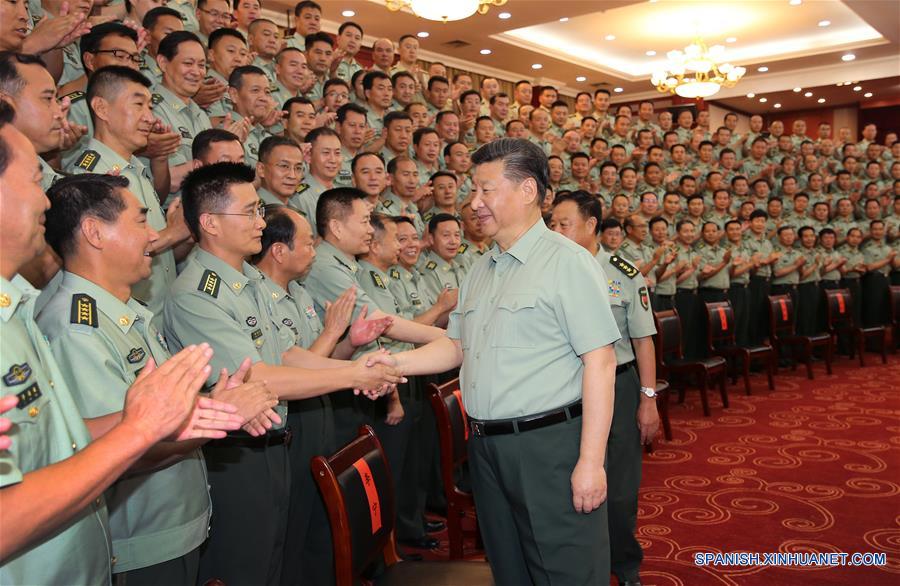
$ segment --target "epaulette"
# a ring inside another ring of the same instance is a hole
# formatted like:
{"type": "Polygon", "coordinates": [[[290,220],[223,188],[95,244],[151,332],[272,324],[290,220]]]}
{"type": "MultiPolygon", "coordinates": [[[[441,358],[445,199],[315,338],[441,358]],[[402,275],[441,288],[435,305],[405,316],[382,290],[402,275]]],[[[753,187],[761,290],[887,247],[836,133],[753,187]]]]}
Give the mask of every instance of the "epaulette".
{"type": "Polygon", "coordinates": [[[438,264],[434,261],[430,261],[426,263],[425,267],[430,270],[435,270],[438,264]]]}
{"type": "Polygon", "coordinates": [[[637,276],[640,272],[635,266],[628,261],[616,255],[610,257],[610,264],[630,278],[637,276]]]}
{"type": "Polygon", "coordinates": [[[94,328],[98,328],[98,321],[96,303],[95,299],[86,294],[73,295],[70,316],[70,323],[78,325],[88,326],[94,328]]]}
{"type": "Polygon", "coordinates": [[[469,245],[468,243],[464,243],[462,244],[461,244],[458,250],[458,254],[462,254],[466,252],[468,249],[469,245]]]}
{"type": "Polygon", "coordinates": [[[427,211],[422,218],[424,223],[428,223],[434,215],[434,213],[430,211],[427,211]]]}
{"type": "Polygon", "coordinates": [[[205,270],[198,286],[198,291],[205,293],[216,299],[219,293],[220,281],[219,276],[213,270],[205,270]]]}
{"type": "Polygon", "coordinates": [[[71,103],[73,103],[85,97],[85,92],[80,90],[76,90],[62,97],[64,98],[69,98],[71,103]]]}
{"type": "Polygon", "coordinates": [[[97,164],[101,158],[101,156],[97,151],[91,150],[87,150],[82,153],[82,155],[76,164],[77,167],[84,169],[87,171],[93,171],[97,164]]]}
{"type": "Polygon", "coordinates": [[[400,279],[401,277],[399,270],[396,268],[391,268],[390,271],[390,277],[394,279],[400,279]]]}
{"type": "Polygon", "coordinates": [[[295,193],[299,194],[304,192],[310,188],[309,184],[304,183],[300,183],[295,190],[295,193]]]}
{"type": "Polygon", "coordinates": [[[335,255],[333,257],[338,263],[346,268],[351,272],[355,272],[352,266],[348,265],[344,260],[339,257],[335,255]]]}
{"type": "Polygon", "coordinates": [[[155,105],[161,104],[164,100],[165,99],[161,96],[162,95],[157,93],[153,93],[151,98],[151,102],[155,105]]]}
{"type": "Polygon", "coordinates": [[[387,289],[386,285],[380,275],[375,271],[369,271],[374,284],[378,287],[382,289],[387,289]]]}
{"type": "Polygon", "coordinates": [[[385,209],[389,209],[393,204],[394,202],[391,200],[385,200],[381,202],[381,204],[385,209]]]}

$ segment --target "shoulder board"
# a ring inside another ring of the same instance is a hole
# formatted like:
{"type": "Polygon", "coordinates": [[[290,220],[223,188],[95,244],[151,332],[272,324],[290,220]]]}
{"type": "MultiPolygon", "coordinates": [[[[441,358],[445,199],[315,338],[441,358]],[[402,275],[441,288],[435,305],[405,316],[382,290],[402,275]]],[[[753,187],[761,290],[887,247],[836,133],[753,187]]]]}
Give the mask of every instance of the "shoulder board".
{"type": "Polygon", "coordinates": [[[391,278],[396,279],[400,279],[401,277],[399,270],[396,268],[391,268],[390,273],[391,278]]]}
{"type": "Polygon", "coordinates": [[[94,328],[98,328],[98,321],[96,303],[95,299],[86,294],[77,294],[72,297],[70,320],[72,324],[88,326],[94,328]]]}
{"type": "Polygon", "coordinates": [[[309,184],[304,183],[300,183],[295,190],[295,193],[302,193],[309,189],[309,184]]]}
{"type": "Polygon", "coordinates": [[[430,270],[435,270],[438,264],[434,261],[430,261],[426,263],[425,267],[430,270]]]}
{"type": "Polygon", "coordinates": [[[388,209],[392,206],[394,202],[391,200],[382,200],[381,204],[383,208],[388,209]]]}
{"type": "Polygon", "coordinates": [[[382,289],[387,289],[386,285],[380,275],[375,271],[369,271],[374,284],[378,287],[382,289]]]}
{"type": "Polygon", "coordinates": [[[152,104],[156,105],[164,101],[164,99],[161,95],[157,93],[153,93],[151,98],[152,104]]]}
{"type": "Polygon", "coordinates": [[[219,276],[213,270],[205,270],[198,286],[198,291],[205,293],[216,299],[219,293],[220,281],[219,276]]]}
{"type": "Polygon", "coordinates": [[[430,211],[428,211],[422,216],[423,222],[428,223],[434,215],[434,213],[430,211]]]}
{"type": "Polygon", "coordinates": [[[86,95],[84,91],[77,90],[70,93],[62,97],[65,98],[69,98],[72,103],[81,99],[83,99],[86,95]]]}
{"type": "Polygon", "coordinates": [[[616,255],[610,256],[610,263],[616,268],[630,278],[637,276],[640,272],[635,266],[626,260],[616,255]]]}
{"type": "Polygon", "coordinates": [[[90,171],[94,169],[101,158],[101,156],[97,151],[91,150],[87,150],[83,152],[76,165],[78,167],[90,171]]]}
{"type": "Polygon", "coordinates": [[[351,266],[347,264],[344,260],[335,255],[333,257],[338,263],[346,268],[352,272],[355,272],[351,266]]]}
{"type": "Polygon", "coordinates": [[[458,250],[458,254],[462,254],[466,252],[468,249],[469,245],[468,243],[464,243],[462,244],[461,244],[458,250]]]}

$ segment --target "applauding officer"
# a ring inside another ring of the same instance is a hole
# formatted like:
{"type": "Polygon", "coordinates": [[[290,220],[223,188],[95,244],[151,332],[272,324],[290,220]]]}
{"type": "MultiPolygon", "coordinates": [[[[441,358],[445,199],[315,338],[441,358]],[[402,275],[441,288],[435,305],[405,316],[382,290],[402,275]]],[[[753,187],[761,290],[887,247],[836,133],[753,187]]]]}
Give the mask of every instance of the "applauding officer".
{"type": "Polygon", "coordinates": [[[475,194],[471,204],[495,246],[473,265],[460,291],[458,308],[451,314],[447,337],[396,357],[400,370],[411,375],[445,371],[461,364],[462,391],[471,429],[469,453],[473,490],[488,558],[498,584],[599,584],[608,580],[610,569],[606,505],[607,484],[604,463],[614,400],[615,358],[613,343],[621,338],[607,300],[607,279],[600,265],[581,247],[546,229],[539,210],[548,186],[547,160],[540,147],[522,139],[501,139],[486,145],[473,154],[475,194]]]}

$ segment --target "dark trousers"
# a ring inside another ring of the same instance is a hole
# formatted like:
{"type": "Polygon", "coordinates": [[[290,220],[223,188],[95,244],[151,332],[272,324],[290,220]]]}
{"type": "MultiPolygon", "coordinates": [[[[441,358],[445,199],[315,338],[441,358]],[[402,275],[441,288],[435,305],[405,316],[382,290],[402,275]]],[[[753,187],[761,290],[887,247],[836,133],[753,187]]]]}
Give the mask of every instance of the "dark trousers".
{"type": "MultiPolygon", "coordinates": [[[[729,289],[728,294],[728,298],[733,308],[734,316],[734,327],[737,346],[747,347],[751,345],[750,340],[750,316],[748,311],[750,302],[749,293],[749,289],[747,284],[732,284],[729,289]]],[[[766,314],[765,319],[769,319],[766,314]]],[[[760,318],[755,315],[755,319],[760,318]]]]}
{"type": "Polygon", "coordinates": [[[199,585],[213,578],[221,579],[225,584],[267,585],[279,583],[289,509],[291,472],[287,446],[283,444],[260,448],[230,446],[214,441],[204,446],[203,450],[207,465],[213,509],[210,537],[201,548],[199,585]]]}
{"type": "Polygon", "coordinates": [[[653,311],[660,311],[669,310],[674,308],[674,295],[664,295],[654,294],[652,301],[651,300],[653,311]]]}
{"type": "Polygon", "coordinates": [[[323,500],[316,485],[310,466],[311,460],[318,455],[328,456],[336,451],[333,418],[329,396],[321,396],[289,403],[288,423],[295,432],[294,438],[289,450],[291,470],[291,484],[287,534],[285,543],[280,584],[287,586],[302,584],[330,584],[334,582],[333,548],[329,521],[323,500]]]}
{"type": "Polygon", "coordinates": [[[772,284],[770,288],[770,295],[774,296],[779,295],[788,295],[791,299],[795,316],[795,326],[796,324],[796,318],[798,307],[797,286],[790,284],[772,284]]]}
{"type": "Polygon", "coordinates": [[[424,518],[427,494],[427,483],[430,476],[432,459],[435,447],[435,428],[433,416],[428,418],[431,413],[431,407],[424,395],[423,381],[422,377],[411,377],[408,396],[402,397],[405,413],[411,427],[400,482],[397,488],[397,517],[396,530],[398,539],[419,539],[425,537],[424,518]]]}
{"type": "Polygon", "coordinates": [[[609,583],[610,568],[607,502],[589,514],[577,513],[572,502],[571,475],[579,456],[582,421],[580,417],[561,423],[523,433],[469,438],[468,447],[474,497],[486,552],[497,586],[549,586],[592,585],[609,583]]]}
{"type": "MultiPolygon", "coordinates": [[[[819,292],[817,318],[817,327],[819,332],[827,332],[827,300],[825,296],[825,291],[842,288],[839,280],[821,280],[819,283],[819,292]]],[[[837,341],[840,348],[840,340],[837,341]]]]}
{"type": "Polygon", "coordinates": [[[682,332],[682,346],[685,358],[689,360],[699,359],[704,353],[702,349],[704,345],[701,338],[703,334],[698,309],[699,302],[696,290],[679,288],[675,296],[675,306],[679,315],[682,332]]]}
{"type": "Polygon", "coordinates": [[[889,289],[889,279],[880,272],[873,271],[868,273],[862,278],[863,304],[862,323],[864,327],[869,327],[890,324],[889,289]]]}
{"type": "Polygon", "coordinates": [[[636,369],[633,367],[616,376],[614,412],[607,446],[608,512],[611,568],[619,581],[638,581],[640,567],[643,557],[642,549],[635,536],[638,506],[638,492],[641,479],[642,449],[639,430],[636,420],[640,397],[640,383],[636,369]]]}
{"type": "Polygon", "coordinates": [[[749,286],[748,314],[754,317],[749,324],[749,335],[751,345],[761,345],[769,334],[769,309],[767,296],[770,294],[770,282],[768,277],[751,276],[749,286]]]}
{"type": "Polygon", "coordinates": [[[191,586],[196,585],[199,567],[199,547],[177,558],[146,567],[114,574],[113,585],[118,586],[157,586],[162,584],[174,586],[191,586]]]}
{"type": "Polygon", "coordinates": [[[797,294],[796,313],[797,317],[796,326],[796,332],[801,335],[814,335],[825,330],[818,328],[818,321],[820,302],[822,295],[819,286],[817,282],[800,283],[797,288],[797,294]]]}
{"type": "Polygon", "coordinates": [[[334,392],[329,394],[332,406],[334,426],[334,438],[336,446],[341,447],[352,441],[357,437],[360,426],[374,424],[372,401],[362,395],[358,396],[348,389],[334,392]]]}
{"type": "Polygon", "coordinates": [[[843,288],[845,288],[849,290],[852,300],[852,305],[854,324],[861,327],[862,321],[862,309],[864,302],[862,292],[861,281],[859,277],[845,277],[841,282],[843,288]]]}

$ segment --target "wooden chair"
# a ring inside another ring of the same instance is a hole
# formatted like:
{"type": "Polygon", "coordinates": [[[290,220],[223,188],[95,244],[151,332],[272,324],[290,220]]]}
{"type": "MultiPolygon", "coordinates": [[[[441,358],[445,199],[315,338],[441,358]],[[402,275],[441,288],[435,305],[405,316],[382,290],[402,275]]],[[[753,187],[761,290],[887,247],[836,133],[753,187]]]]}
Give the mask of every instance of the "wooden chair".
{"type": "MultiPolygon", "coordinates": [[[[447,523],[449,543],[449,559],[462,559],[464,533],[462,527],[462,519],[467,510],[474,510],[475,504],[471,492],[460,490],[454,479],[468,458],[466,443],[468,435],[467,420],[460,393],[459,379],[456,378],[441,385],[429,384],[429,397],[437,425],[440,450],[440,463],[444,492],[447,504],[447,523]]],[[[476,542],[478,534],[476,516],[476,542]]]]}
{"type": "Polygon", "coordinates": [[[394,489],[388,464],[380,443],[371,427],[362,426],[358,437],[330,457],[316,456],[311,463],[313,474],[324,499],[332,531],[337,586],[350,586],[368,578],[367,573],[373,565],[383,559],[386,570],[374,579],[374,583],[381,586],[424,584],[439,586],[454,586],[462,584],[476,586],[494,584],[489,564],[482,562],[444,561],[425,562],[401,561],[397,555],[394,537],[395,510],[394,489]]]}
{"type": "Polygon", "coordinates": [[[707,388],[710,384],[718,379],[722,402],[726,409],[729,405],[726,387],[726,362],[724,358],[716,356],[698,360],[684,360],[682,345],[682,329],[677,310],[673,309],[653,313],[657,331],[656,356],[658,370],[679,393],[679,402],[683,402],[687,384],[692,377],[696,379],[700,394],[704,416],[710,416],[707,388]]]}
{"type": "Polygon", "coordinates": [[[835,337],[845,335],[849,337],[850,358],[853,359],[854,343],[859,356],[860,367],[865,367],[864,359],[866,340],[870,338],[879,339],[882,359],[883,363],[887,364],[887,328],[883,325],[868,327],[862,327],[854,322],[853,315],[853,300],[851,292],[847,289],[825,290],[827,323],[828,333],[835,337]]]}
{"type": "Polygon", "coordinates": [[[898,346],[900,346],[900,286],[891,286],[890,291],[891,301],[890,305],[891,311],[892,335],[892,353],[896,353],[898,346]]]}
{"type": "MultiPolygon", "coordinates": [[[[764,361],[767,373],[769,390],[775,390],[774,376],[777,366],[777,355],[771,345],[750,346],[746,347],[739,346],[736,342],[734,311],[729,301],[705,303],[707,318],[707,348],[710,355],[721,356],[727,360],[732,373],[736,373],[738,360],[740,359],[746,395],[751,395],[751,387],[749,375],[751,362],[755,359],[764,361]]],[[[736,376],[732,374],[732,382],[736,382],[736,376]]]]}
{"type": "Polygon", "coordinates": [[[817,334],[809,336],[795,334],[795,315],[791,297],[787,295],[768,296],[770,319],[770,341],[780,356],[782,347],[790,347],[794,358],[805,362],[809,380],[814,380],[812,365],[813,349],[817,347],[823,347],[825,352],[825,361],[827,374],[832,375],[832,366],[833,344],[831,335],[827,333],[817,334]],[[795,351],[799,348],[801,350],[799,354],[795,351]]]}

